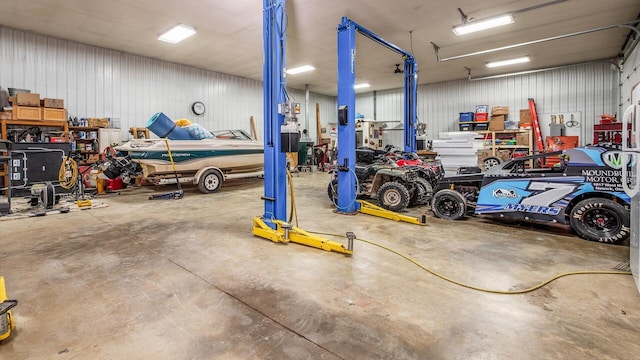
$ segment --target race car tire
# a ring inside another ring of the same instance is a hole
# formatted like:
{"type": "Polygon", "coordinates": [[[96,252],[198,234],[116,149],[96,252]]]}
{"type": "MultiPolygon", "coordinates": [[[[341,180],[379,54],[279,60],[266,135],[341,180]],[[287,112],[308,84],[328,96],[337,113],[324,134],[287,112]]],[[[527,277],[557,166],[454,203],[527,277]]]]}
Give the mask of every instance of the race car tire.
{"type": "Polygon", "coordinates": [[[436,217],[449,220],[455,220],[463,218],[466,213],[466,203],[464,197],[457,191],[449,189],[444,189],[437,192],[433,197],[431,208],[436,217]]]}
{"type": "Polygon", "coordinates": [[[409,192],[404,185],[396,181],[391,181],[380,186],[377,193],[378,203],[384,208],[391,211],[398,212],[406,209],[409,204],[410,198],[409,192]]]}
{"type": "Polygon", "coordinates": [[[609,199],[599,198],[591,198],[580,201],[572,209],[570,215],[570,224],[572,229],[581,237],[587,240],[606,243],[620,243],[626,240],[630,235],[630,217],[629,212],[624,206],[609,199]]]}

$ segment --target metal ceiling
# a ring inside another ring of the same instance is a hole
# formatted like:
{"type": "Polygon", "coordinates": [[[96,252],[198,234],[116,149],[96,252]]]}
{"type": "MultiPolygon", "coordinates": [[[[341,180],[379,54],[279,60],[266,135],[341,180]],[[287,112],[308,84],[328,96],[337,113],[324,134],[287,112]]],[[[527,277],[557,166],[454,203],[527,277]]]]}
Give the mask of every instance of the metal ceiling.
{"type": "MultiPolygon", "coordinates": [[[[347,16],[362,24],[387,40],[414,54],[420,69],[419,84],[467,78],[467,68],[477,77],[614,58],[619,55],[630,29],[618,28],[507,50],[444,62],[437,62],[432,42],[440,46],[440,57],[444,58],[636,20],[640,11],[640,2],[636,0],[571,0],[516,14],[514,24],[463,36],[456,36],[450,29],[461,22],[460,7],[468,16],[479,19],[516,11],[546,3],[551,0],[455,0],[445,1],[405,0],[401,1],[367,0],[288,0],[287,63],[289,67],[305,64],[315,65],[316,71],[288,77],[288,86],[301,89],[308,83],[312,92],[330,95],[336,95],[336,28],[342,16],[347,16]],[[485,62],[505,59],[528,54],[533,61],[526,64],[490,69],[485,67],[485,62]]],[[[0,25],[210,70],[257,80],[262,79],[262,2],[253,0],[181,0],[121,0],[99,1],[73,0],[1,0],[0,5],[0,25]],[[197,29],[198,33],[181,43],[174,45],[158,41],[156,36],[179,23],[187,24],[197,29]]],[[[396,63],[402,62],[399,56],[359,36],[357,60],[357,78],[372,85],[367,91],[402,87],[402,76],[394,73],[396,63]]]]}

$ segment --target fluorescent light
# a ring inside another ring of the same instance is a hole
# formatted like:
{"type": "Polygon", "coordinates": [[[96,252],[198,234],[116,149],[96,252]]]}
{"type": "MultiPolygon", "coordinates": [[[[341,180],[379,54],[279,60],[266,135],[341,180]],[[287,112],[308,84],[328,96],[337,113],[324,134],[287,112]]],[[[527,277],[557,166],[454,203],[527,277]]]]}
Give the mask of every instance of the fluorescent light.
{"type": "Polygon", "coordinates": [[[315,67],[314,67],[310,65],[304,65],[300,66],[289,69],[286,70],[286,73],[289,74],[293,75],[301,73],[315,70],[315,67]]]}
{"type": "Polygon", "coordinates": [[[354,89],[358,89],[371,87],[370,86],[370,84],[366,83],[362,83],[354,85],[354,89]]]}
{"type": "Polygon", "coordinates": [[[179,24],[170,30],[162,34],[158,38],[158,40],[174,44],[179,42],[195,34],[196,30],[192,27],[183,24],[179,24]]]}
{"type": "Polygon", "coordinates": [[[457,35],[464,35],[470,33],[510,24],[514,22],[513,16],[509,15],[502,15],[504,16],[495,17],[483,20],[471,21],[453,28],[453,32],[457,35]]]}
{"type": "Polygon", "coordinates": [[[487,62],[486,65],[488,68],[498,67],[516,64],[525,63],[530,61],[530,57],[529,56],[525,56],[523,57],[515,58],[506,60],[491,62],[487,62]]]}

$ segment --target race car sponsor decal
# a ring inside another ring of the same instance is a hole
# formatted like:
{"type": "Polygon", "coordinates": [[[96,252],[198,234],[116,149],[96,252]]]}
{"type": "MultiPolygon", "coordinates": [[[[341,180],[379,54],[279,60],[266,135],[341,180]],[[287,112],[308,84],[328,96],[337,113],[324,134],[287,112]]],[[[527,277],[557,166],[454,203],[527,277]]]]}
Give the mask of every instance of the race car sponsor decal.
{"type": "Polygon", "coordinates": [[[512,211],[532,213],[541,214],[552,215],[554,216],[560,214],[562,209],[557,207],[551,207],[534,205],[518,204],[508,204],[504,206],[504,210],[508,211],[512,211]]]}
{"type": "Polygon", "coordinates": [[[602,159],[605,164],[610,167],[614,169],[622,169],[623,163],[622,159],[623,157],[623,153],[619,151],[609,151],[602,154],[602,159]]]}
{"type": "Polygon", "coordinates": [[[515,190],[511,189],[507,190],[507,189],[498,188],[493,191],[492,196],[495,198],[503,198],[514,199],[518,197],[519,196],[516,192],[515,190]]]}

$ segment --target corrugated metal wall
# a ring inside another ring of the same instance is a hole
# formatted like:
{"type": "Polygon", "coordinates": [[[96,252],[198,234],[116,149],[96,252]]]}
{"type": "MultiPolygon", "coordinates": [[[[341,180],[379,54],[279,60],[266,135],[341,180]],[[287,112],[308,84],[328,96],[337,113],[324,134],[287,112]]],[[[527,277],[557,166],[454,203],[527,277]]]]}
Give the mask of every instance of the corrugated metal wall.
{"type": "MultiPolygon", "coordinates": [[[[21,31],[0,26],[0,86],[27,88],[45,97],[64,98],[70,115],[81,117],[110,117],[122,127],[125,137],[128,127],[141,127],[154,112],[162,111],[172,118],[188,117],[210,129],[236,128],[249,129],[249,119],[252,114],[256,118],[259,134],[263,134],[262,107],[262,86],[261,82],[218,73],[21,31]],[[190,105],[197,100],[203,101],[207,107],[207,113],[198,119],[190,111],[190,105]]],[[[458,112],[473,111],[476,104],[505,105],[510,107],[512,116],[517,116],[519,109],[527,107],[527,97],[533,97],[537,101],[539,113],[567,112],[581,112],[583,121],[581,138],[583,143],[591,141],[590,128],[602,113],[616,113],[618,104],[628,101],[631,86],[640,81],[640,75],[637,70],[640,59],[640,50],[636,49],[625,67],[619,98],[617,73],[607,64],[578,65],[558,70],[479,81],[464,80],[420,86],[418,90],[418,119],[428,124],[429,138],[437,138],[439,132],[457,130],[458,112]]],[[[374,93],[359,94],[356,99],[356,110],[369,118],[385,121],[401,121],[403,116],[403,99],[402,88],[374,93]]],[[[315,137],[315,103],[319,103],[322,123],[336,122],[336,97],[310,93],[310,136],[315,137]]],[[[290,90],[290,94],[303,105],[301,123],[304,128],[304,90],[290,90]]],[[[386,140],[401,146],[402,134],[397,131],[387,135],[386,140]]]]}
{"type": "MultiPolygon", "coordinates": [[[[439,132],[450,131],[457,131],[458,127],[457,123],[460,112],[475,112],[475,106],[480,104],[509,106],[512,119],[519,120],[519,110],[528,108],[527,99],[531,97],[536,100],[538,113],[581,112],[583,123],[581,129],[581,143],[590,143],[592,139],[591,128],[602,113],[616,113],[617,71],[612,70],[610,64],[598,63],[599,64],[578,65],[556,70],[492,79],[474,81],[462,80],[420,86],[418,90],[418,119],[428,125],[429,139],[437,139],[439,132]]],[[[377,120],[384,121],[403,120],[403,89],[376,92],[377,120]]],[[[359,95],[365,103],[371,94],[359,95]]],[[[402,145],[400,136],[397,145],[402,145]]]]}
{"type": "MultiPolygon", "coordinates": [[[[185,117],[212,130],[234,128],[250,130],[250,117],[254,115],[261,139],[263,134],[263,98],[261,82],[92,46],[13,29],[0,26],[0,86],[30,89],[44,97],[63,98],[70,116],[85,117],[109,117],[123,129],[123,138],[127,138],[128,127],[144,127],[147,119],[160,110],[174,120],[185,117]],[[189,110],[193,101],[202,101],[206,106],[206,114],[200,118],[196,116],[189,110]]],[[[310,100],[313,108],[310,112],[312,136],[315,136],[315,103],[320,102],[323,123],[327,123],[330,116],[335,118],[335,98],[311,93],[310,100]]],[[[305,97],[303,92],[296,92],[296,100],[304,104],[305,97]]]]}
{"type": "MultiPolygon", "coordinates": [[[[640,46],[637,46],[635,50],[631,54],[623,66],[622,73],[620,79],[620,96],[619,103],[620,107],[618,111],[621,115],[627,107],[631,104],[631,90],[640,83],[640,46]]],[[[636,100],[640,100],[640,99],[633,99],[636,100]]]]}

